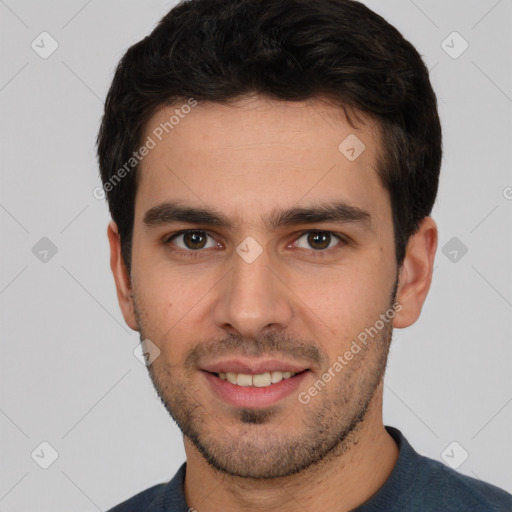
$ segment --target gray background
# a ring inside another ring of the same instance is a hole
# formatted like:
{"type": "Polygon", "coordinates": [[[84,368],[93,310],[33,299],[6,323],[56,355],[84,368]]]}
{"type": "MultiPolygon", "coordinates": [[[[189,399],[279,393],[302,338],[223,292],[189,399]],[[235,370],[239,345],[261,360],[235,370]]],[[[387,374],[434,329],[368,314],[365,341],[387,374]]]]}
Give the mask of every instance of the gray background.
{"type": "MultiPolygon", "coordinates": [[[[117,62],[128,47],[146,35],[174,3],[166,1],[46,1],[0,0],[1,66],[0,70],[1,144],[0,222],[2,231],[0,294],[2,346],[0,364],[0,511],[101,511],[156,483],[169,480],[184,460],[181,434],[157,399],[144,366],[132,355],[139,336],[126,327],[121,316],[110,271],[106,228],[109,218],[105,203],[92,196],[99,183],[94,146],[104,98],[117,62]],[[45,60],[30,47],[33,40],[50,49],[50,40],[40,43],[40,32],[48,31],[60,46],[45,60]],[[50,468],[39,467],[52,461],[52,449],[40,442],[47,441],[59,455],[50,468]]],[[[418,48],[431,72],[442,118],[445,150],[439,196],[433,215],[440,228],[440,240],[432,288],[420,320],[409,329],[395,331],[385,383],[384,423],[400,428],[418,452],[459,467],[460,472],[483,479],[512,492],[511,448],[512,396],[510,377],[512,317],[512,182],[510,148],[512,140],[511,1],[377,0],[365,2],[399,29],[418,48]],[[451,33],[457,31],[470,46],[459,56],[465,42],[451,33]]]]}

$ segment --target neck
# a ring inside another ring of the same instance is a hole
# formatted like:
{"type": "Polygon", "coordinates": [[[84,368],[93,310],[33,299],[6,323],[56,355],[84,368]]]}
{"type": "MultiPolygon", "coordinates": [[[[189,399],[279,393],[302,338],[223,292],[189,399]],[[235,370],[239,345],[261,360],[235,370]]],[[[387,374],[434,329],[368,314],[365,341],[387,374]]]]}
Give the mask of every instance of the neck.
{"type": "Polygon", "coordinates": [[[253,512],[272,511],[287,512],[296,511],[298,507],[307,510],[322,510],[326,512],[347,512],[365,502],[380,489],[391,473],[396,463],[399,451],[395,442],[385,429],[382,420],[382,382],[371,402],[365,419],[336,450],[319,463],[297,474],[280,478],[256,480],[230,476],[215,470],[208,464],[189,440],[185,437],[185,448],[187,456],[187,465],[184,490],[187,504],[198,512],[245,511],[253,512]]]}

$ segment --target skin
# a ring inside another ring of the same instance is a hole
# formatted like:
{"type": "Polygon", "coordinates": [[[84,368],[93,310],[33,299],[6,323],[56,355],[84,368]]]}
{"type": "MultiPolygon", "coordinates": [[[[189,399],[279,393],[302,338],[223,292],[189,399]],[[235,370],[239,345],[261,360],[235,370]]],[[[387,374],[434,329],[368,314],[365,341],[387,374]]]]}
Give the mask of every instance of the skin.
{"type": "MultiPolygon", "coordinates": [[[[188,505],[201,512],[222,511],[297,510],[298,503],[306,510],[347,511],[363,503],[379,490],[393,470],[399,451],[382,422],[383,377],[393,328],[405,328],[417,320],[430,286],[437,241],[436,223],[428,216],[409,241],[403,266],[396,265],[390,200],[375,171],[379,147],[379,126],[360,114],[365,123],[352,128],[340,109],[318,99],[291,103],[250,95],[230,105],[198,104],[142,161],[135,204],[131,276],[123,261],[115,222],[108,226],[112,269],[125,322],[162,351],[149,368],[154,385],[167,409],[183,431],[187,460],[185,494],[188,505]],[[400,305],[393,319],[307,404],[300,403],[295,392],[266,409],[236,408],[225,403],[213,392],[199,367],[221,356],[275,357],[304,364],[309,370],[297,391],[305,392],[347,351],[358,334],[374,324],[395,302],[400,305]],[[297,206],[308,207],[331,201],[343,201],[371,214],[371,226],[359,222],[301,224],[269,230],[264,220],[272,211],[297,206]],[[178,201],[191,206],[218,210],[234,224],[232,230],[182,222],[147,227],[143,221],[145,212],[164,201],[178,201]],[[355,161],[349,161],[337,148],[349,134],[356,134],[367,148],[355,161]],[[249,264],[235,250],[249,236],[256,240],[263,252],[249,264]],[[184,229],[203,231],[207,245],[199,250],[182,236],[169,240],[170,236],[184,229]],[[333,236],[325,249],[309,243],[311,231],[329,232],[345,238],[345,242],[333,236]]],[[[147,123],[145,138],[174,112],[175,106],[159,109],[147,123]]]]}

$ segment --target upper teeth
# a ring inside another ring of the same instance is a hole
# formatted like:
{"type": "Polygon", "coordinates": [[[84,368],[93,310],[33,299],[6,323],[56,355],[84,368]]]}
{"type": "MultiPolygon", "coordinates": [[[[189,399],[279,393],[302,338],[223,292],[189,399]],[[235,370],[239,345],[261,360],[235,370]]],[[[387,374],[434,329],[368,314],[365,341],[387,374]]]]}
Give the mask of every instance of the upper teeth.
{"type": "Polygon", "coordinates": [[[224,380],[226,380],[233,384],[243,386],[266,387],[279,382],[284,379],[294,376],[297,373],[288,372],[275,371],[271,372],[266,372],[262,374],[254,375],[227,372],[227,373],[219,372],[219,377],[224,380]]]}

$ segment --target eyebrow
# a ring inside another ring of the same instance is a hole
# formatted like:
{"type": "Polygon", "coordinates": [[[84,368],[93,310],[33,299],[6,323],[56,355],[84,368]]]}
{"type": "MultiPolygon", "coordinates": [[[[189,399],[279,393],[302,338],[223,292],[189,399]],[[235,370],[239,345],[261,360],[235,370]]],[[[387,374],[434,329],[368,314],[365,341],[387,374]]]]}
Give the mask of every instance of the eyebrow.
{"type": "MultiPolygon", "coordinates": [[[[307,207],[294,207],[284,210],[274,210],[263,222],[267,230],[272,231],[280,227],[327,222],[342,223],[352,223],[359,224],[372,231],[372,218],[369,212],[361,208],[342,202],[329,202],[307,207]]],[[[233,223],[222,213],[214,209],[193,207],[174,202],[165,202],[151,208],[144,213],[143,222],[146,227],[150,228],[178,222],[223,228],[229,230],[233,229],[233,223]]]]}

